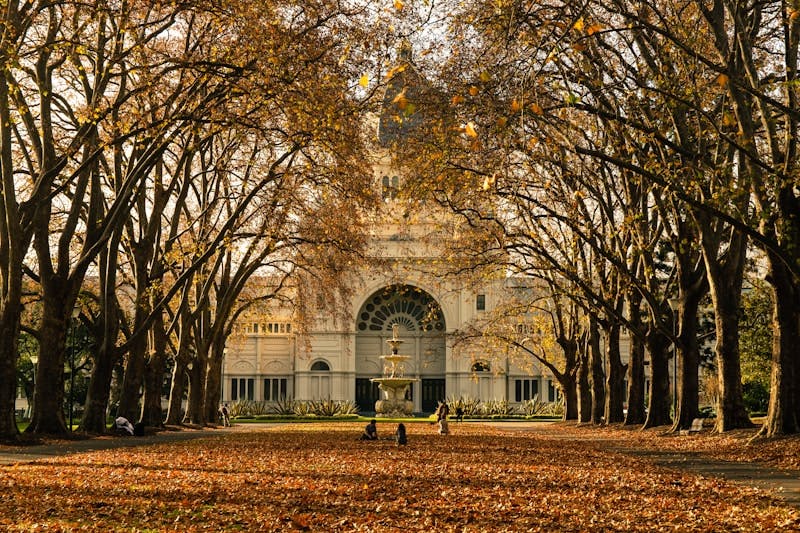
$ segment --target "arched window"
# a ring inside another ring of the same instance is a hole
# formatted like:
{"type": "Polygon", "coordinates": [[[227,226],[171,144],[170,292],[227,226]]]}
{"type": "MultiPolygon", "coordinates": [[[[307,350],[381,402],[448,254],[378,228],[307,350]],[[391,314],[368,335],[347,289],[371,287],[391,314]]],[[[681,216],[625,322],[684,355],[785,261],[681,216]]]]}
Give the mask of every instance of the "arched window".
{"type": "Polygon", "coordinates": [[[488,372],[490,371],[490,367],[488,363],[480,361],[473,363],[471,370],[473,372],[488,372]]]}
{"type": "Polygon", "coordinates": [[[323,361],[315,361],[311,366],[310,370],[313,371],[330,371],[330,368],[327,362],[323,361]]]}

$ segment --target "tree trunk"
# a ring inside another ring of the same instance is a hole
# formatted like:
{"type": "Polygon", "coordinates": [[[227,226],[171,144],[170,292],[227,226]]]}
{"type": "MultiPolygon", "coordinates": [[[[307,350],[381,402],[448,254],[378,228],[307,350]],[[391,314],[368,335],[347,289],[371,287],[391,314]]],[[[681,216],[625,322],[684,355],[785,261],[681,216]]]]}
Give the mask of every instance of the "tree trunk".
{"type": "Polygon", "coordinates": [[[210,423],[218,424],[219,412],[218,408],[221,398],[220,392],[221,380],[221,373],[222,363],[221,358],[213,357],[209,362],[209,369],[206,378],[205,392],[206,396],[204,403],[205,411],[205,420],[210,423]]]}
{"type": "Polygon", "coordinates": [[[87,393],[83,416],[79,429],[84,432],[102,434],[106,429],[110,392],[114,368],[121,356],[116,344],[120,328],[119,303],[116,296],[117,267],[119,255],[118,250],[123,228],[119,228],[114,233],[100,258],[100,287],[98,323],[96,327],[98,346],[93,363],[87,393]]]}
{"type": "Polygon", "coordinates": [[[559,381],[564,395],[565,408],[563,420],[578,420],[578,405],[576,379],[574,375],[565,375],[563,381],[559,381]]]}
{"type": "Polygon", "coordinates": [[[219,335],[220,339],[214,341],[208,366],[208,372],[206,377],[205,394],[205,418],[207,422],[214,423],[219,423],[219,411],[218,407],[221,400],[221,383],[222,361],[226,342],[223,335],[219,335]]]}
{"type": "Polygon", "coordinates": [[[12,440],[17,438],[19,431],[16,424],[15,413],[16,385],[16,371],[17,345],[19,335],[19,304],[15,305],[6,300],[0,316],[0,440],[12,440]],[[12,308],[18,311],[11,313],[12,308]]]}
{"type": "Polygon", "coordinates": [[[605,405],[605,394],[602,352],[600,348],[600,336],[599,327],[596,319],[591,316],[589,327],[588,344],[590,375],[589,377],[592,396],[592,401],[591,422],[594,424],[602,424],[605,405]]]}
{"type": "MultiPolygon", "coordinates": [[[[204,425],[206,421],[204,416],[205,412],[203,405],[205,397],[205,384],[207,371],[208,359],[201,349],[188,372],[189,380],[189,391],[186,410],[185,421],[192,424],[200,425],[204,425]]],[[[204,350],[208,349],[207,343],[204,350]]]]}
{"type": "Polygon", "coordinates": [[[130,347],[125,360],[125,366],[120,395],[119,405],[117,411],[117,415],[125,418],[132,422],[139,421],[141,414],[141,406],[142,386],[144,377],[145,365],[146,337],[141,334],[130,347]]]}
{"type": "Polygon", "coordinates": [[[670,416],[670,401],[669,358],[667,354],[670,339],[664,335],[651,325],[648,329],[646,336],[645,343],[651,364],[651,375],[647,417],[644,424],[643,429],[671,424],[672,420],[670,416]]]}
{"type": "Polygon", "coordinates": [[[579,352],[579,363],[577,374],[577,395],[579,418],[579,423],[589,423],[591,420],[592,406],[592,399],[591,388],[589,382],[589,362],[588,351],[584,349],[579,352]]]}
{"type": "Polygon", "coordinates": [[[644,329],[642,324],[640,306],[642,296],[638,293],[629,293],[626,297],[627,306],[629,311],[630,333],[630,355],[628,365],[628,382],[627,413],[625,417],[625,425],[637,425],[644,424],[646,419],[645,402],[645,344],[639,333],[644,329]]]}
{"type": "Polygon", "coordinates": [[[625,378],[627,366],[622,363],[620,347],[620,324],[613,319],[606,333],[606,349],[607,369],[605,415],[606,424],[623,422],[625,418],[624,412],[625,394],[625,378]]]}
{"type": "Polygon", "coordinates": [[[161,403],[164,378],[166,371],[166,350],[168,342],[167,335],[164,329],[163,313],[159,312],[155,318],[152,327],[152,347],[149,358],[146,362],[144,376],[144,392],[141,421],[148,427],[163,427],[164,422],[163,411],[161,403]]]}
{"type": "Polygon", "coordinates": [[[184,417],[183,408],[184,393],[188,378],[187,373],[187,365],[192,359],[191,349],[193,341],[191,324],[192,315],[189,311],[187,301],[183,300],[179,311],[180,315],[180,331],[177,352],[174,357],[174,364],[171,382],[169,405],[166,421],[167,425],[177,425],[182,423],[184,417]]]}
{"type": "Polygon", "coordinates": [[[184,417],[183,406],[183,398],[187,381],[187,370],[186,363],[178,357],[176,357],[172,375],[168,410],[165,423],[168,425],[178,425],[182,423],[184,417]]]}
{"type": "MultiPolygon", "coordinates": [[[[15,418],[16,380],[16,364],[18,356],[18,344],[22,306],[21,302],[23,270],[22,265],[30,243],[30,239],[21,228],[19,200],[12,193],[3,191],[13,190],[15,184],[13,155],[11,107],[9,100],[9,89],[6,77],[0,75],[0,262],[0,333],[0,439],[16,439],[19,434],[15,418]]],[[[2,54],[7,59],[14,44],[9,40],[4,40],[2,54]]],[[[14,33],[11,22],[6,18],[6,33],[14,33]]],[[[39,203],[34,199],[30,206],[35,206],[39,203]]],[[[45,189],[44,193],[49,193],[49,189],[45,189]]],[[[5,14],[11,12],[10,7],[5,14]]]]}
{"type": "Polygon", "coordinates": [[[26,432],[42,434],[66,434],[67,428],[64,413],[64,375],[67,327],[71,319],[72,301],[54,287],[43,290],[42,309],[43,313],[39,330],[40,338],[48,341],[39,343],[39,358],[37,366],[33,412],[32,418],[26,432]]]}
{"type": "Polygon", "coordinates": [[[745,407],[743,397],[739,345],[739,312],[741,304],[742,288],[747,246],[747,238],[739,231],[728,229],[727,249],[723,259],[719,259],[721,244],[718,228],[710,223],[703,214],[696,215],[701,233],[701,241],[715,317],[715,329],[716,337],[715,350],[719,388],[719,393],[715,431],[723,432],[739,428],[753,427],[745,407]]]}
{"type": "Polygon", "coordinates": [[[84,432],[101,434],[106,431],[107,415],[113,371],[116,360],[116,351],[114,346],[108,346],[106,340],[102,341],[92,368],[83,415],[80,425],[80,430],[84,432]],[[106,353],[110,349],[112,353],[106,353]]]}
{"type": "Polygon", "coordinates": [[[678,392],[677,411],[673,427],[674,431],[690,428],[694,419],[699,416],[699,346],[697,338],[697,318],[700,299],[705,292],[694,291],[684,294],[678,314],[679,324],[679,330],[677,347],[678,361],[678,375],[676,379],[678,392]]]}
{"type": "Polygon", "coordinates": [[[773,352],[769,407],[767,417],[759,434],[768,437],[799,433],[800,427],[798,417],[798,405],[797,350],[800,343],[800,290],[797,283],[793,282],[792,275],[780,259],[768,252],[769,273],[768,278],[773,288],[773,352]]]}

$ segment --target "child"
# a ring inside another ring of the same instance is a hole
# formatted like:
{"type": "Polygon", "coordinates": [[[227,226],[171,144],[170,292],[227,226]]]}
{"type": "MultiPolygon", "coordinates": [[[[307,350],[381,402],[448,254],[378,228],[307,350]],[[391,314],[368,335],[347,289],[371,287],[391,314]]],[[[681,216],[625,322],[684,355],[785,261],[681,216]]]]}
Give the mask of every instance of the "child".
{"type": "Polygon", "coordinates": [[[399,423],[395,435],[395,439],[398,446],[405,445],[407,444],[407,438],[406,429],[403,423],[399,423]]]}

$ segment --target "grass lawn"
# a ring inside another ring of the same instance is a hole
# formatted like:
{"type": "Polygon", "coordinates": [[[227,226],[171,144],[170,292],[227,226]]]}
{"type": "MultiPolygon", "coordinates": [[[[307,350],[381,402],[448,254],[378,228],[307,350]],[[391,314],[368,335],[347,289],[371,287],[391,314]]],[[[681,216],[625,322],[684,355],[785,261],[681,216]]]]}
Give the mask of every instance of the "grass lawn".
{"type": "MultiPolygon", "coordinates": [[[[265,428],[238,428],[236,432],[200,440],[76,454],[41,462],[0,468],[0,531],[21,531],[453,531],[784,531],[800,529],[800,513],[757,490],[710,478],[658,468],[645,461],[609,452],[591,439],[568,438],[544,431],[503,431],[487,424],[451,424],[452,435],[440,436],[430,424],[408,424],[409,446],[397,447],[391,440],[357,441],[363,423],[274,424],[265,428]]],[[[380,435],[387,438],[397,424],[378,422],[380,435]]]]}

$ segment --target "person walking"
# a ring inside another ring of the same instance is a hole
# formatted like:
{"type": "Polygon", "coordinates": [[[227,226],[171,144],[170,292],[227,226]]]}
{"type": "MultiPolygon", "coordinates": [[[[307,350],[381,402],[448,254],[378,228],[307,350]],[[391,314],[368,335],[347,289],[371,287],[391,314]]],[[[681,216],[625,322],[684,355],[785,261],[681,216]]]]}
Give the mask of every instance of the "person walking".
{"type": "Polygon", "coordinates": [[[436,412],[437,420],[439,427],[438,432],[443,435],[448,434],[449,432],[448,420],[449,412],[449,408],[446,401],[442,401],[444,402],[440,402],[436,412]]]}
{"type": "Polygon", "coordinates": [[[219,411],[224,428],[225,427],[230,427],[231,425],[230,421],[229,412],[227,406],[223,404],[223,405],[220,406],[219,411]]]}

